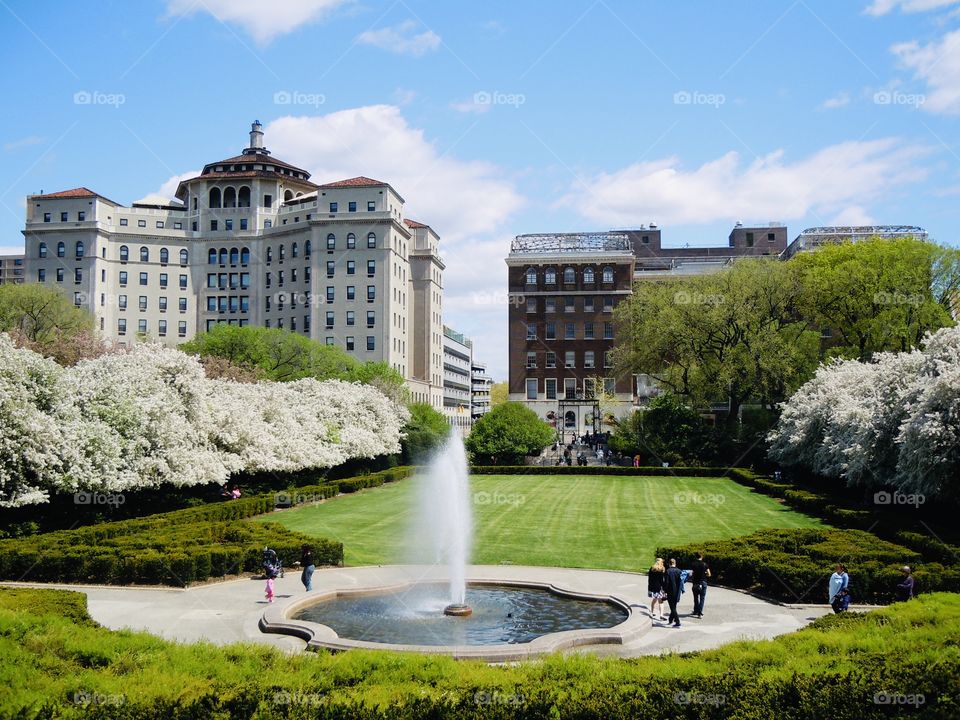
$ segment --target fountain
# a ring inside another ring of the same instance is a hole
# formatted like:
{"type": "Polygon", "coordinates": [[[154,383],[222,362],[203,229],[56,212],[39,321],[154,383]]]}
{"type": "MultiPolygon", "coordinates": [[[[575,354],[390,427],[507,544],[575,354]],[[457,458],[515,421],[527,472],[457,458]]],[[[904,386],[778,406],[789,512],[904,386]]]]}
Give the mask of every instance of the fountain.
{"type": "Polygon", "coordinates": [[[466,570],[472,535],[472,518],[468,466],[463,442],[456,432],[451,432],[447,440],[433,458],[420,482],[417,513],[411,531],[411,546],[426,551],[427,556],[418,559],[447,567],[449,574],[449,600],[443,611],[448,616],[467,617],[473,612],[466,603],[466,570]],[[420,542],[427,538],[428,544],[425,549],[420,542]]]}

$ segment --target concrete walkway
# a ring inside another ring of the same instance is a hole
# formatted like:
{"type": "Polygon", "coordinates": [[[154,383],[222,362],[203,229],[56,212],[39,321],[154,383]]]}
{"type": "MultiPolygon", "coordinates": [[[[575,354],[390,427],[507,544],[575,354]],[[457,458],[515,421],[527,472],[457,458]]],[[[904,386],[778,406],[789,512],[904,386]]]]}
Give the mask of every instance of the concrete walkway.
{"type": "MultiPolygon", "coordinates": [[[[86,593],[89,611],[94,620],[109,628],[143,630],[170,640],[189,642],[204,640],[218,644],[257,642],[294,652],[304,649],[305,642],[290,636],[262,633],[257,624],[268,605],[264,597],[264,581],[256,578],[244,578],[183,589],[1,583],[5,586],[61,588],[86,593]]],[[[711,586],[708,591],[703,619],[692,618],[692,594],[688,586],[680,601],[681,628],[676,629],[654,620],[648,632],[624,645],[585,646],[566,652],[594,652],[600,655],[626,657],[714,648],[736,640],[770,638],[802,628],[811,621],[832,611],[825,605],[786,606],[767,602],[739,591],[711,586]]],[[[494,569],[499,576],[531,581],[561,582],[565,588],[591,593],[605,593],[628,599],[634,611],[649,617],[645,575],[620,572],[514,566],[470,566],[467,577],[481,577],[494,569]]],[[[314,589],[353,589],[391,585],[418,580],[424,575],[410,566],[372,566],[352,568],[323,568],[314,573],[314,589]]],[[[297,571],[288,571],[285,578],[275,580],[277,602],[305,594],[297,571]]]]}

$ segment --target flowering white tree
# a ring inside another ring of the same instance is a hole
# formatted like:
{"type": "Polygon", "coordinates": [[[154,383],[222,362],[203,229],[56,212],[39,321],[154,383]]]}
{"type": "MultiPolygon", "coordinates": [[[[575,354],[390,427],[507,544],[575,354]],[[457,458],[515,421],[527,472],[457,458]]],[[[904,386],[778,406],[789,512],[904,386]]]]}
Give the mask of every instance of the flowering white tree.
{"type": "Polygon", "coordinates": [[[402,428],[409,416],[407,410],[366,384],[307,379],[289,383],[270,382],[248,383],[208,379],[196,357],[157,345],[139,344],[127,351],[79,362],[75,367],[65,369],[27,349],[18,349],[6,335],[0,335],[0,505],[12,506],[46,501],[51,491],[101,490],[119,492],[164,484],[186,486],[224,481],[233,473],[245,471],[288,471],[337,465],[350,459],[398,452],[402,428]]]}
{"type": "Polygon", "coordinates": [[[786,464],[804,466],[824,476],[843,478],[850,484],[871,487],[890,485],[906,491],[932,495],[956,493],[960,460],[960,328],[944,328],[927,337],[923,349],[902,353],[882,353],[875,356],[875,362],[837,361],[825,365],[783,405],[779,423],[769,436],[771,456],[786,464]]]}

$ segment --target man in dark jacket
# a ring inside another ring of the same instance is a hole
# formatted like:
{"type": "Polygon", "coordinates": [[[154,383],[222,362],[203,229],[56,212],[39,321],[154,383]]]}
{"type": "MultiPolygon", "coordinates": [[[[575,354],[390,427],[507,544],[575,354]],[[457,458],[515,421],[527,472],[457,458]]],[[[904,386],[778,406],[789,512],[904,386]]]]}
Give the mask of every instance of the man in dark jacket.
{"type": "Polygon", "coordinates": [[[691,564],[692,576],[692,586],[694,606],[693,615],[699,618],[703,617],[703,611],[707,589],[707,584],[706,580],[710,577],[710,570],[708,566],[704,561],[702,552],[698,552],[697,559],[691,564]]]}
{"type": "Polygon", "coordinates": [[[901,569],[902,579],[896,588],[896,597],[898,601],[907,601],[915,596],[915,582],[913,577],[911,567],[905,566],[901,569]]]}
{"type": "Polygon", "coordinates": [[[666,571],[665,581],[665,589],[670,612],[668,619],[668,623],[679,629],[680,623],[677,607],[681,595],[682,579],[681,572],[677,566],[676,560],[671,558],[669,562],[669,567],[666,571]]]}

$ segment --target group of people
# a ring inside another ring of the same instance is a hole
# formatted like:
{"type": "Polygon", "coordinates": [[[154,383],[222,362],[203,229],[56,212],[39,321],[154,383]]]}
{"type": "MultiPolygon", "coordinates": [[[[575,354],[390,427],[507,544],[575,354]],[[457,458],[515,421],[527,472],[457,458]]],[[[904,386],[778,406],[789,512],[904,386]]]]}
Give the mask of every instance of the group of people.
{"type": "Polygon", "coordinates": [[[648,596],[651,602],[650,613],[651,617],[663,622],[663,601],[667,602],[669,609],[669,616],[666,620],[669,625],[677,628],[681,627],[678,609],[680,598],[684,591],[687,580],[691,580],[694,606],[690,617],[702,619],[707,589],[707,579],[711,577],[711,571],[700,552],[687,570],[678,568],[676,559],[671,558],[667,565],[662,558],[657,558],[648,573],[648,596]]]}
{"type": "MultiPolygon", "coordinates": [[[[262,565],[263,573],[266,579],[265,594],[268,603],[272,603],[275,598],[275,590],[274,581],[279,577],[283,578],[284,572],[282,562],[275,551],[268,547],[264,547],[262,565]]],[[[301,559],[295,564],[301,567],[301,581],[306,591],[312,591],[312,577],[315,571],[315,560],[312,548],[308,545],[302,545],[301,550],[301,559]]]]}
{"type": "MultiPolygon", "coordinates": [[[[846,566],[842,563],[837,563],[834,573],[830,577],[828,587],[828,601],[836,614],[847,610],[851,601],[850,581],[846,566]]],[[[895,588],[895,597],[897,601],[908,601],[917,595],[917,584],[910,566],[904,565],[901,569],[901,579],[895,588]]]]}
{"type": "Polygon", "coordinates": [[[221,489],[221,497],[225,499],[239,499],[241,496],[241,491],[238,485],[234,485],[231,489],[228,483],[224,483],[221,489]]]}

